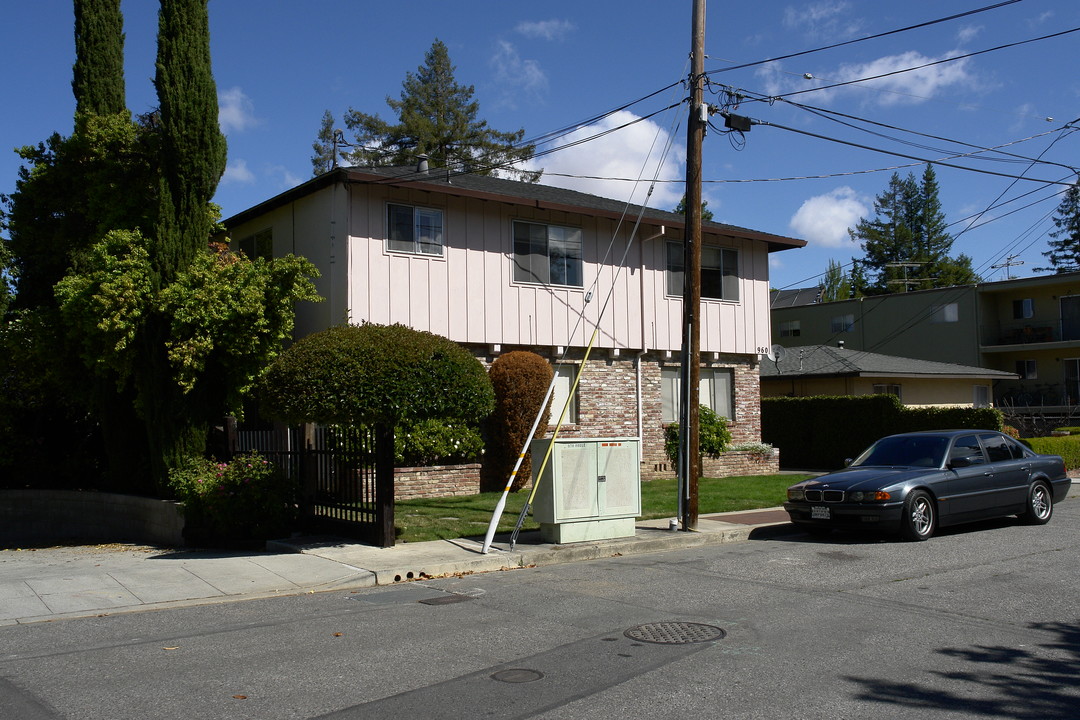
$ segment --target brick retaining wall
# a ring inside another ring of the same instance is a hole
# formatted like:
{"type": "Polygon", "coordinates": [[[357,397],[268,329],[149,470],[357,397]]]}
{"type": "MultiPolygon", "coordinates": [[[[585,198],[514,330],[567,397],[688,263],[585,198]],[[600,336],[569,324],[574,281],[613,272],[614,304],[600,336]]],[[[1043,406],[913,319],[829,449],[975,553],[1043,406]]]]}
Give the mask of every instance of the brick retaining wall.
{"type": "Polygon", "coordinates": [[[474,495],[480,493],[480,463],[448,466],[414,467],[395,468],[395,500],[470,495],[474,495]]]}

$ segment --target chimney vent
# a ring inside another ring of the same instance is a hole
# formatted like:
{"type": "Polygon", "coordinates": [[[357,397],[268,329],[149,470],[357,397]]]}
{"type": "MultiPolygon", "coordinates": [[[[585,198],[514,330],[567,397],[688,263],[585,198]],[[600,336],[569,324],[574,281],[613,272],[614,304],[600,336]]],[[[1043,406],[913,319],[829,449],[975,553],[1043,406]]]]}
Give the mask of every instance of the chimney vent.
{"type": "Polygon", "coordinates": [[[425,175],[428,173],[429,167],[428,156],[425,154],[420,154],[418,158],[417,172],[425,175]]]}
{"type": "Polygon", "coordinates": [[[845,346],[845,341],[843,340],[839,340],[837,344],[837,348],[843,349],[845,346]]]}

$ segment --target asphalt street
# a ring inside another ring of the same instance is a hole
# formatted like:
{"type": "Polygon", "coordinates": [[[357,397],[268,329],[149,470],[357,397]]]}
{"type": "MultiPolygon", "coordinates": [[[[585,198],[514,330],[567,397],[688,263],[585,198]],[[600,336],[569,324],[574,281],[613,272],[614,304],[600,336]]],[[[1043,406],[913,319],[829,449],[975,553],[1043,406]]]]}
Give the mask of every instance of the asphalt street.
{"type": "Polygon", "coordinates": [[[164,718],[586,718],[624,720],[629,717],[834,718],[1077,718],[1080,696],[1080,502],[1072,498],[1059,505],[1049,526],[1028,527],[1009,519],[950,529],[922,544],[841,533],[822,541],[801,534],[487,573],[462,573],[405,583],[0,627],[0,716],[22,720],[164,718]]]}

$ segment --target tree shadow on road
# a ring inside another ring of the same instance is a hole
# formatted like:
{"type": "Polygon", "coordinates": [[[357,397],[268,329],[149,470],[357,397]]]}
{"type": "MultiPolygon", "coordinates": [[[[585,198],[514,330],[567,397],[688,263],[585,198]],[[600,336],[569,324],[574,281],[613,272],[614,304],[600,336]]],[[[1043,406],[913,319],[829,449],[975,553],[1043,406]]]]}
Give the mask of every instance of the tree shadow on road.
{"type": "Polygon", "coordinates": [[[1030,623],[1032,642],[1016,647],[994,646],[974,646],[967,648],[940,648],[937,653],[966,662],[971,669],[951,671],[932,671],[935,680],[922,683],[849,676],[845,678],[862,687],[855,696],[858,700],[913,709],[961,711],[970,716],[1006,717],[1022,719],[1077,718],[1080,713],[1080,631],[1076,625],[1058,622],[1030,623]]]}

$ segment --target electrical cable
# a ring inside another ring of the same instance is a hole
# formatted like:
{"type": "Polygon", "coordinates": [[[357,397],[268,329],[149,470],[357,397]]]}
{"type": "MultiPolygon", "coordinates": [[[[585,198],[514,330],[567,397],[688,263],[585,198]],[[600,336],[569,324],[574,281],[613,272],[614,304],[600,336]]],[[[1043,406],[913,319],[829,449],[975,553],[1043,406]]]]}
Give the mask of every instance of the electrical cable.
{"type": "Polygon", "coordinates": [[[808,50],[796,52],[762,60],[739,64],[731,67],[707,71],[705,76],[752,67],[811,54],[888,36],[926,27],[996,9],[1019,2],[1021,0],[1006,0],[1006,1],[941,18],[871,35],[808,50]]]}

